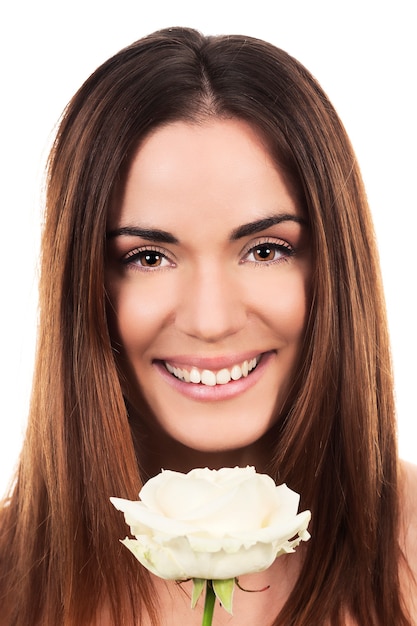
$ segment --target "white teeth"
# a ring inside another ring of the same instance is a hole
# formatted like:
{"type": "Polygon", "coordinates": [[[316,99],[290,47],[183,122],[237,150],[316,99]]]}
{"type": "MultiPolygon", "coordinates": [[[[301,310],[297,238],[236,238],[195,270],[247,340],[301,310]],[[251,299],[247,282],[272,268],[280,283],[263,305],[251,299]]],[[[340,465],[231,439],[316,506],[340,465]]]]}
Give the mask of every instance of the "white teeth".
{"type": "Polygon", "coordinates": [[[224,368],[217,372],[206,369],[201,371],[193,366],[190,371],[173,366],[167,362],[165,362],[166,369],[178,379],[188,383],[198,384],[200,383],[207,386],[214,386],[218,384],[223,385],[229,383],[231,380],[236,381],[243,377],[247,377],[250,372],[256,367],[261,357],[256,357],[248,361],[248,359],[239,365],[235,365],[230,369],[224,368]]]}
{"type": "Polygon", "coordinates": [[[174,376],[180,379],[183,379],[182,370],[174,367],[174,371],[173,372],[174,376]]]}
{"type": "Polygon", "coordinates": [[[242,377],[242,370],[240,366],[238,365],[236,365],[232,367],[231,374],[231,379],[236,381],[242,377]]]}
{"type": "Polygon", "coordinates": [[[215,386],[216,384],[216,374],[213,372],[209,370],[203,370],[202,374],[201,375],[201,383],[208,386],[215,386]]]}
{"type": "MultiPolygon", "coordinates": [[[[165,363],[167,370],[177,378],[186,382],[190,382],[190,374],[187,370],[175,367],[174,367],[168,363],[165,363]]],[[[198,375],[198,370],[196,370],[196,371],[198,375]]]]}
{"type": "Polygon", "coordinates": [[[199,370],[195,368],[192,368],[190,372],[190,382],[193,383],[199,383],[201,382],[201,378],[199,370]]]}
{"type": "Polygon", "coordinates": [[[216,380],[217,384],[226,384],[231,381],[231,376],[229,370],[225,368],[216,373],[216,380]]]}

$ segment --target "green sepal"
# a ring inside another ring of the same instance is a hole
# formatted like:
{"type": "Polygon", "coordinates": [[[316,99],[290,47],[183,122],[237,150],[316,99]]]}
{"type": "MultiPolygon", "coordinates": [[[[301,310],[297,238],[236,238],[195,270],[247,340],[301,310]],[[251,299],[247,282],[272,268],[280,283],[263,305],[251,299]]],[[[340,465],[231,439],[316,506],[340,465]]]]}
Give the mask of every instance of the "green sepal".
{"type": "Polygon", "coordinates": [[[220,580],[213,580],[212,583],[214,591],[217,597],[225,610],[232,614],[233,595],[235,584],[235,578],[220,580]]]}
{"type": "Polygon", "coordinates": [[[207,581],[205,579],[193,578],[193,588],[191,600],[191,608],[194,609],[202,593],[207,581]]]}

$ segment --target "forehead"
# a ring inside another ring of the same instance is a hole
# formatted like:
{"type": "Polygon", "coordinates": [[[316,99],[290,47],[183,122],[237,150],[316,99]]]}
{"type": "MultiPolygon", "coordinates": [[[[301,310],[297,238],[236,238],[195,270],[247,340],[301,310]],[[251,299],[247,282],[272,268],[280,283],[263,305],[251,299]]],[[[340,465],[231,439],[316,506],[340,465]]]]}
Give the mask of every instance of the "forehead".
{"type": "Polygon", "coordinates": [[[200,124],[178,121],[158,128],[145,138],[134,155],[109,217],[110,228],[120,226],[120,222],[133,222],[140,216],[142,220],[154,220],[160,217],[175,222],[175,217],[186,211],[199,214],[203,218],[211,217],[215,213],[225,218],[236,211],[242,213],[242,221],[245,221],[245,213],[249,213],[248,218],[253,219],[280,208],[280,203],[297,210],[293,194],[286,177],[274,161],[261,135],[247,122],[237,119],[211,119],[200,124]]]}

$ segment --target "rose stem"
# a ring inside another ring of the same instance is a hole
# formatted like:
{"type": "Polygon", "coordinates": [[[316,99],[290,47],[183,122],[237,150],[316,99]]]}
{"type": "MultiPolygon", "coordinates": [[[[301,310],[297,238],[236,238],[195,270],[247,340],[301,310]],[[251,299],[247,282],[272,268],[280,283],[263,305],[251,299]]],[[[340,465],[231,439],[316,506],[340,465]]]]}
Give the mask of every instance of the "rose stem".
{"type": "Polygon", "coordinates": [[[206,583],[206,589],[204,609],[203,617],[202,626],[212,626],[213,615],[214,611],[215,601],[216,596],[212,586],[211,581],[208,580],[206,583]]]}

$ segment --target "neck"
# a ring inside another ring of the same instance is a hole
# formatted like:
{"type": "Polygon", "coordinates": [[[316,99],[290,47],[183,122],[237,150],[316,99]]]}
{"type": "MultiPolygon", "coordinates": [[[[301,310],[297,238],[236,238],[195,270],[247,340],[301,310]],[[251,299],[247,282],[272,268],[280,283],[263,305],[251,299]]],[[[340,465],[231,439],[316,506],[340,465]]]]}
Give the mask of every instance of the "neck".
{"type": "Polygon", "coordinates": [[[173,439],[163,431],[156,426],[152,429],[146,426],[141,419],[129,410],[130,421],[135,442],[136,452],[140,467],[142,477],[145,481],[159,473],[163,468],[185,473],[196,467],[207,467],[211,469],[218,469],[222,467],[244,467],[248,465],[255,467],[257,472],[269,473],[269,466],[273,454],[271,448],[271,438],[267,434],[259,440],[244,448],[215,450],[192,449],[173,439]]]}

